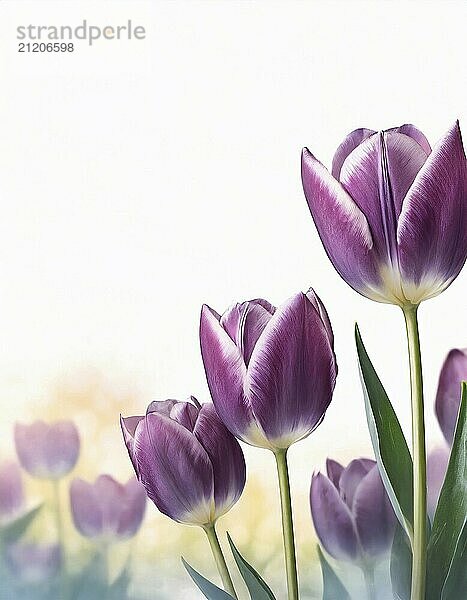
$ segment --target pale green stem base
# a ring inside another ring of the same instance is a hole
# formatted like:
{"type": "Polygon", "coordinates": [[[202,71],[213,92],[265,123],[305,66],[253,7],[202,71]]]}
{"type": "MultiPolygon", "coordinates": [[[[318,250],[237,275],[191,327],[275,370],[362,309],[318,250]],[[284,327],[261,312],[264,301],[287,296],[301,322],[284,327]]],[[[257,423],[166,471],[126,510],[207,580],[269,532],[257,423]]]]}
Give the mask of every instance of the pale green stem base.
{"type": "Polygon", "coordinates": [[[362,569],[367,595],[368,600],[376,600],[377,596],[374,575],[374,567],[371,565],[363,565],[362,569]]]}
{"type": "Polygon", "coordinates": [[[403,308],[406,325],[410,367],[412,418],[413,477],[414,527],[412,546],[412,571],[411,600],[425,600],[427,532],[426,461],[424,410],[422,370],[417,313],[418,306],[409,306],[403,308]]]}
{"type": "Polygon", "coordinates": [[[67,568],[65,546],[65,541],[60,494],[60,480],[53,480],[52,483],[54,499],[54,511],[57,539],[60,546],[61,558],[60,574],[59,575],[60,592],[62,600],[68,600],[69,596],[67,568]]]}
{"type": "Polygon", "coordinates": [[[298,600],[299,596],[295,545],[292,508],[289,477],[287,461],[287,449],[274,451],[276,461],[280,491],[283,535],[287,580],[288,600],[298,600]]]}
{"type": "Polygon", "coordinates": [[[217,567],[220,576],[222,580],[225,591],[229,593],[233,598],[238,599],[235,590],[219,541],[214,524],[204,525],[203,529],[206,533],[217,567]]]}

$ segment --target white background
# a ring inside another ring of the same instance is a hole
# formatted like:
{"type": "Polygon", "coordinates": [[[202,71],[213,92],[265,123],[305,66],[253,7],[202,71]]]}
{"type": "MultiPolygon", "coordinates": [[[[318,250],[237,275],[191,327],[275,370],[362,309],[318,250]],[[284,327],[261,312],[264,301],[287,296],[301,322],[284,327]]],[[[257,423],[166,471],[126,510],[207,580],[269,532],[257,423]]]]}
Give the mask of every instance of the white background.
{"type": "MultiPolygon", "coordinates": [[[[303,197],[300,179],[300,150],[305,144],[329,166],[335,148],[350,130],[363,126],[378,129],[413,121],[434,143],[457,117],[467,129],[465,59],[465,2],[193,2],[35,2],[0,2],[1,84],[0,342],[1,448],[10,448],[13,419],[37,417],[57,376],[93,367],[117,385],[139,388],[144,398],[185,397],[191,393],[208,400],[197,336],[199,309],[204,301],[221,312],[233,301],[263,296],[275,304],[312,284],[326,304],[334,326],[340,371],[334,400],[322,425],[307,441],[297,445],[291,454],[294,483],[306,490],[312,469],[321,468],[327,455],[344,460],[370,451],[354,349],[353,325],[358,320],[368,348],[408,434],[410,417],[403,319],[397,308],[374,303],[357,295],[339,278],[326,258],[303,197]],[[99,26],[125,24],[128,19],[148,30],[145,41],[77,42],[74,54],[18,54],[17,25],[78,25],[84,20],[99,26]]],[[[432,409],[438,374],[444,356],[452,346],[467,346],[467,275],[465,271],[446,293],[422,306],[421,313],[429,444],[441,440],[432,409]]],[[[248,450],[252,470],[259,472],[266,453],[248,450]]]]}

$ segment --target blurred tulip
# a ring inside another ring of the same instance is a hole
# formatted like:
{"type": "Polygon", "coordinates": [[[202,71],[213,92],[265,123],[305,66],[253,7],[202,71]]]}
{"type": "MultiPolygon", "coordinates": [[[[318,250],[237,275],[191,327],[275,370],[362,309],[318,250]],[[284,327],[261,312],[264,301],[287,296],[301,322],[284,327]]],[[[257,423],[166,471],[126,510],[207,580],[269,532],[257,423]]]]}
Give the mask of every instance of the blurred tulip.
{"type": "Polygon", "coordinates": [[[25,502],[22,477],[21,471],[19,465],[13,461],[5,461],[0,466],[0,527],[11,522],[25,512],[25,502]]]}
{"type": "Polygon", "coordinates": [[[443,434],[448,444],[452,444],[460,404],[461,392],[461,382],[467,380],[467,349],[453,349],[448,354],[443,365],[440,373],[435,405],[435,411],[443,434]]]}
{"type": "Polygon", "coordinates": [[[449,286],[459,273],[467,257],[467,169],[459,126],[456,122],[432,151],[424,135],[411,124],[380,132],[364,129],[354,130],[338,148],[334,156],[331,173],[305,148],[302,155],[302,178],[305,195],[314,221],[328,256],[341,277],[359,293],[374,300],[404,306],[415,305],[440,293],[449,286]]]}
{"type": "Polygon", "coordinates": [[[221,316],[205,304],[202,309],[200,328],[201,349],[208,383],[216,409],[221,419],[235,436],[252,445],[272,450],[285,449],[295,442],[308,436],[321,422],[332,398],[337,372],[337,367],[333,347],[333,334],[325,308],[311,288],[307,294],[298,293],[277,309],[265,300],[259,299],[234,305],[221,316]]]}
{"type": "Polygon", "coordinates": [[[434,516],[439,497],[446,473],[450,455],[449,447],[443,446],[433,450],[428,454],[427,461],[427,499],[428,513],[432,519],[434,516]]]}
{"type": "Polygon", "coordinates": [[[25,583],[40,583],[52,579],[58,575],[61,564],[61,553],[59,545],[46,545],[18,543],[9,547],[6,553],[6,562],[10,570],[15,577],[25,583]]]}
{"type": "Polygon", "coordinates": [[[74,468],[79,455],[80,443],[78,431],[72,421],[60,421],[50,424],[40,421],[36,421],[29,425],[16,423],[14,435],[17,455],[22,466],[30,475],[39,478],[57,480],[67,474],[74,468]]]}
{"type": "Polygon", "coordinates": [[[327,460],[327,477],[320,473],[313,475],[310,493],[311,512],[316,532],[325,550],[336,559],[363,563],[371,561],[389,550],[393,540],[396,518],[384,488],[376,463],[372,460],[362,458],[351,461],[346,468],[335,461],[327,460]]]}
{"type": "Polygon", "coordinates": [[[171,400],[150,403],[145,416],[121,418],[123,436],[137,476],[146,489],[147,494],[162,513],[179,522],[204,526],[214,523],[216,519],[228,511],[239,498],[244,488],[246,471],[243,453],[238,443],[221,422],[212,404],[201,405],[192,397],[194,403],[171,400]]]}
{"type": "Polygon", "coordinates": [[[77,478],[72,481],[70,488],[70,498],[73,521],[76,528],[83,536],[90,538],[98,538],[102,541],[111,542],[127,539],[133,537],[139,529],[144,516],[146,504],[146,493],[144,487],[133,477],[124,486],[108,475],[100,475],[93,484],[87,482],[77,478]]]}

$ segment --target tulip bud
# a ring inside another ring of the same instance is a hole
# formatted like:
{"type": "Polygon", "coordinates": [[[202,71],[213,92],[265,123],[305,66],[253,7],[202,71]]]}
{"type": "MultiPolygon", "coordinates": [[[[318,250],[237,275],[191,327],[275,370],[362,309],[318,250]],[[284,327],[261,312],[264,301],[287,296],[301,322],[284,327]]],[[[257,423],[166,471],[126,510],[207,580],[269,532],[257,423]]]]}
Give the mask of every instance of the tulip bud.
{"type": "Polygon", "coordinates": [[[467,349],[462,350],[456,349],[452,349],[449,353],[445,360],[440,373],[435,405],[435,411],[443,434],[448,444],[452,443],[455,430],[460,403],[461,393],[461,382],[467,380],[467,349]]]}
{"type": "Polygon", "coordinates": [[[374,300],[401,306],[415,305],[442,292],[458,275],[467,257],[467,167],[459,126],[457,122],[443,137],[433,151],[424,135],[412,125],[406,125],[377,133],[367,129],[358,129],[351,133],[338,148],[334,157],[331,173],[305,148],[302,157],[302,182],[308,205],[325,249],[332,263],[343,279],[359,293],[374,300]]]}
{"type": "Polygon", "coordinates": [[[39,478],[56,480],[69,473],[75,467],[79,454],[80,443],[78,431],[72,421],[60,421],[50,424],[40,421],[36,421],[30,425],[16,424],[14,435],[17,455],[22,466],[30,475],[39,478]]]}
{"type": "Polygon", "coordinates": [[[435,513],[438,501],[447,470],[450,453],[448,447],[443,446],[433,450],[428,454],[427,461],[427,507],[430,518],[433,518],[435,513]]]}
{"type": "Polygon", "coordinates": [[[30,543],[18,543],[7,548],[6,555],[6,563],[9,569],[16,579],[28,584],[34,584],[53,579],[58,574],[61,564],[61,553],[60,546],[56,545],[42,545],[30,543]]]}
{"type": "Polygon", "coordinates": [[[16,462],[10,461],[5,461],[0,466],[0,528],[5,525],[13,521],[25,511],[25,502],[22,477],[20,467],[16,462]]]}
{"type": "Polygon", "coordinates": [[[83,536],[107,542],[113,542],[130,538],[136,534],[143,520],[146,504],[146,494],[144,488],[137,480],[132,477],[124,486],[108,475],[100,475],[93,484],[78,478],[74,479],[70,487],[70,498],[73,521],[76,528],[83,536]]]}
{"type": "Polygon", "coordinates": [[[208,383],[216,410],[222,420],[234,435],[247,443],[272,450],[285,449],[295,442],[309,435],[320,423],[331,400],[335,384],[337,369],[333,346],[333,334],[325,308],[311,288],[307,294],[298,293],[277,309],[268,302],[260,299],[234,305],[221,316],[205,304],[201,314],[200,335],[201,349],[208,383]]]}
{"type": "Polygon", "coordinates": [[[204,404],[168,400],[161,402],[151,402],[145,416],[121,418],[121,426],[125,442],[138,479],[144,485],[147,494],[161,512],[178,522],[203,526],[211,524],[230,509],[240,496],[245,485],[246,469],[243,454],[239,444],[220,420],[212,404],[204,404]]]}
{"type": "Polygon", "coordinates": [[[310,492],[311,511],[316,533],[326,551],[336,559],[362,563],[371,560],[388,551],[392,543],[396,522],[396,518],[385,490],[376,463],[371,459],[358,459],[350,462],[345,469],[336,461],[327,460],[327,477],[320,473],[313,475],[310,492]]]}

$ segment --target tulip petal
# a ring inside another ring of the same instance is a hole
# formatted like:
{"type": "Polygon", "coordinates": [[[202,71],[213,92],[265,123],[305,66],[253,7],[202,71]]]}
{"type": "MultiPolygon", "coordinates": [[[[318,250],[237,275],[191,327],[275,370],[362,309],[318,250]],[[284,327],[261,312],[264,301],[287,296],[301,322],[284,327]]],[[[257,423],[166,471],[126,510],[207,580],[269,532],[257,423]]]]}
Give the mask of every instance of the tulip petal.
{"type": "Polygon", "coordinates": [[[447,133],[437,145],[418,174],[405,199],[399,221],[397,233],[400,267],[404,280],[404,292],[408,300],[416,303],[436,295],[442,291],[453,281],[460,271],[466,259],[467,253],[467,166],[458,122],[447,133]]]}
{"type": "Polygon", "coordinates": [[[76,464],[79,455],[80,445],[79,435],[76,427],[72,421],[59,421],[49,426],[44,444],[44,461],[47,469],[51,477],[56,478],[60,478],[72,470],[76,464]]]}
{"type": "Polygon", "coordinates": [[[30,475],[38,477],[47,477],[48,474],[44,464],[44,443],[47,433],[48,426],[42,421],[36,421],[30,425],[24,425],[20,423],[15,424],[14,434],[16,450],[19,460],[22,466],[30,475]]]}
{"type": "Polygon", "coordinates": [[[190,431],[193,431],[199,412],[198,408],[194,405],[188,402],[177,402],[172,408],[169,416],[190,431]]]}
{"type": "Polygon", "coordinates": [[[81,479],[77,478],[72,481],[70,488],[70,495],[71,511],[75,527],[83,536],[92,538],[100,536],[103,531],[103,516],[100,504],[100,500],[93,485],[81,479]]]}
{"type": "Polygon", "coordinates": [[[351,508],[356,490],[362,480],[374,466],[376,464],[373,460],[361,458],[363,459],[353,459],[342,472],[339,482],[339,488],[341,496],[348,506],[351,508]]]}
{"type": "Polygon", "coordinates": [[[342,186],[308,150],[304,149],[302,156],[302,182],[309,208],[322,242],[328,256],[341,277],[358,292],[365,293],[369,284],[374,287],[380,283],[380,279],[378,267],[373,249],[373,240],[367,218],[351,197],[342,186]]]}
{"type": "Polygon", "coordinates": [[[397,224],[403,200],[420,169],[427,159],[427,155],[418,143],[409,136],[394,132],[382,132],[367,139],[349,154],[341,169],[340,180],[343,186],[367,218],[376,250],[382,262],[397,265],[397,245],[396,240],[397,224]]]}
{"type": "Polygon", "coordinates": [[[439,447],[429,453],[427,459],[427,495],[428,513],[432,519],[435,513],[438,501],[447,470],[450,454],[448,447],[439,447]]]}
{"type": "Polygon", "coordinates": [[[206,451],[212,464],[214,476],[214,493],[216,512],[216,518],[227,512],[239,498],[244,488],[246,477],[246,468],[243,453],[237,441],[220,420],[215,409],[212,404],[203,404],[193,433],[206,451]]]}
{"type": "Polygon", "coordinates": [[[253,351],[247,373],[246,389],[256,420],[274,447],[285,448],[295,441],[307,435],[320,423],[331,400],[336,378],[336,366],[334,354],[329,341],[327,332],[319,313],[303,293],[298,293],[278,308],[263,332],[253,351]]]}
{"type": "Polygon", "coordinates": [[[358,555],[358,541],[351,512],[345,502],[341,499],[337,490],[329,479],[320,473],[313,477],[311,486],[310,497],[311,509],[314,526],[317,534],[323,546],[330,555],[337,559],[354,560],[358,555]]]}
{"type": "Polygon", "coordinates": [[[246,441],[245,436],[251,428],[255,426],[255,420],[248,401],[243,391],[246,374],[246,366],[239,350],[219,322],[219,315],[205,304],[201,311],[200,334],[201,351],[208,384],[215,407],[221,419],[234,435],[246,441]]]}
{"type": "Polygon", "coordinates": [[[306,294],[307,298],[316,309],[322,321],[327,333],[329,341],[332,347],[334,343],[334,336],[332,328],[328,314],[324,305],[314,290],[310,287],[306,294]]]}
{"type": "Polygon", "coordinates": [[[9,568],[15,577],[19,580],[29,584],[37,584],[51,579],[57,575],[61,564],[61,550],[59,544],[43,545],[28,543],[17,543],[7,548],[6,554],[5,558],[9,568]]]}
{"type": "Polygon", "coordinates": [[[156,413],[150,413],[136,427],[134,452],[136,457],[140,479],[149,497],[164,514],[179,522],[202,525],[211,521],[214,493],[213,469],[207,453],[192,433],[178,423],[163,415],[156,413]]]}
{"type": "Polygon", "coordinates": [[[374,130],[364,128],[360,128],[353,131],[347,136],[337,149],[334,155],[332,163],[332,174],[335,179],[339,180],[342,166],[348,155],[367,138],[376,133],[374,130]]]}
{"type": "Polygon", "coordinates": [[[394,132],[403,134],[408,136],[415,140],[421,147],[428,157],[431,152],[431,147],[425,135],[417,128],[411,124],[404,124],[404,125],[389,129],[388,132],[394,132]]]}
{"type": "Polygon", "coordinates": [[[436,414],[443,434],[448,444],[452,443],[459,410],[461,395],[461,382],[467,380],[467,350],[453,349],[449,353],[444,363],[440,374],[436,398],[435,407],[436,414]]]}
{"type": "Polygon", "coordinates": [[[118,530],[121,510],[125,502],[125,487],[118,482],[109,475],[100,475],[95,482],[93,490],[95,495],[98,500],[102,517],[102,534],[110,537],[115,536],[118,530]]]}
{"type": "Polygon", "coordinates": [[[339,480],[344,470],[344,468],[341,464],[334,460],[328,458],[326,461],[326,467],[327,475],[337,489],[339,489],[339,480]]]}
{"type": "Polygon", "coordinates": [[[134,451],[134,438],[136,429],[139,422],[145,417],[141,416],[122,417],[120,414],[120,424],[125,444],[131,461],[137,477],[139,477],[138,472],[136,457],[134,451]]]}
{"type": "Polygon", "coordinates": [[[355,491],[352,509],[359,538],[364,551],[372,558],[390,549],[393,540],[396,521],[395,516],[384,488],[377,466],[375,465],[363,478],[355,491]]]}
{"type": "Polygon", "coordinates": [[[120,514],[117,533],[120,539],[125,539],[133,537],[140,527],[146,510],[147,498],[145,489],[137,479],[131,478],[124,487],[124,493],[125,499],[120,514]]]}

